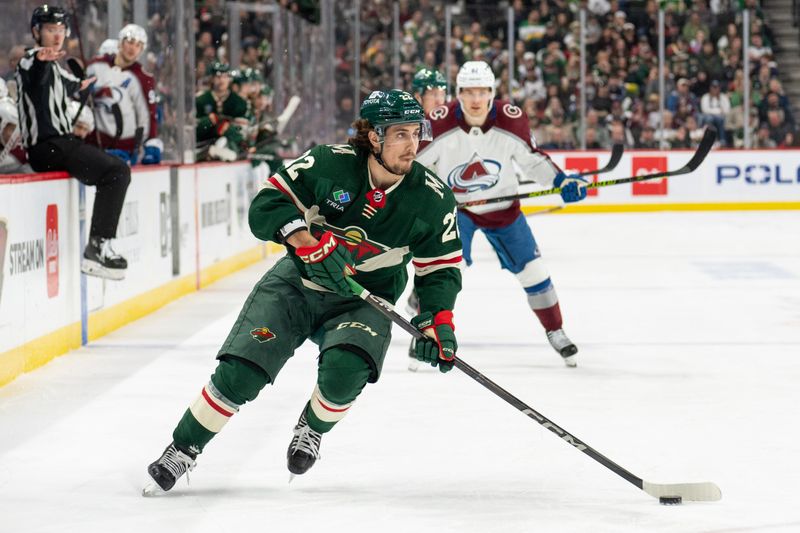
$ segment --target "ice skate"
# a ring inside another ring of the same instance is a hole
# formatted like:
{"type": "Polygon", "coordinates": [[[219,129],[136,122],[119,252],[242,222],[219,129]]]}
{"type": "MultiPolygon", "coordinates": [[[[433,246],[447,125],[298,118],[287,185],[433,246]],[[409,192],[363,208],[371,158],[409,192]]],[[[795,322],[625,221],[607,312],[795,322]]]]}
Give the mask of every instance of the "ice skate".
{"type": "Polygon", "coordinates": [[[110,239],[95,237],[90,237],[89,242],[84,251],[83,259],[81,265],[81,270],[84,274],[115,280],[120,280],[124,279],[126,271],[128,265],[126,259],[119,255],[111,248],[110,239]]]}
{"type": "Polygon", "coordinates": [[[578,349],[566,335],[562,329],[557,330],[549,331],[548,330],[547,335],[548,340],[553,348],[561,355],[566,366],[571,367],[577,367],[577,361],[576,356],[578,349]]]}
{"type": "Polygon", "coordinates": [[[409,358],[408,361],[408,370],[412,372],[418,372],[420,365],[420,361],[416,357],[415,353],[416,345],[416,339],[412,339],[409,346],[408,353],[409,358]]]}
{"type": "Polygon", "coordinates": [[[306,419],[305,408],[297,424],[294,429],[294,436],[287,451],[287,466],[292,475],[290,481],[294,476],[303,474],[309,470],[320,457],[319,450],[321,443],[322,434],[311,429],[308,424],[306,419]]]}
{"type": "MultiPolygon", "coordinates": [[[[409,315],[415,315],[419,314],[419,300],[416,291],[412,290],[406,302],[406,310],[409,315]]],[[[412,339],[410,343],[408,353],[409,357],[408,366],[408,370],[412,372],[417,372],[420,366],[419,362],[416,358],[415,354],[416,340],[412,339]]]]}
{"type": "Polygon", "coordinates": [[[143,496],[150,496],[169,491],[183,474],[194,469],[196,454],[192,454],[178,448],[172,442],[165,450],[160,458],[149,465],[147,471],[150,479],[143,489],[143,496]]]}

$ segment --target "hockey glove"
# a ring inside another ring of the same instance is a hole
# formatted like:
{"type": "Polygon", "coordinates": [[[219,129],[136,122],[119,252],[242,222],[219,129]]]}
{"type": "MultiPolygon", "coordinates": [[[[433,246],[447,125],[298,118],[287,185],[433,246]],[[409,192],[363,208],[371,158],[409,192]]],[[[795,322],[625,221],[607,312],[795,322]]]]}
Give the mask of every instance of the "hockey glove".
{"type": "Polygon", "coordinates": [[[567,175],[560,171],[555,178],[553,185],[561,189],[560,195],[565,203],[571,203],[583,200],[587,194],[586,187],[587,181],[575,174],[567,175]]]}
{"type": "Polygon", "coordinates": [[[159,139],[154,138],[145,142],[144,147],[144,154],[141,162],[143,165],[160,164],[163,147],[163,142],[159,139]]]}
{"type": "Polygon", "coordinates": [[[132,153],[119,149],[106,149],[106,153],[110,155],[118,158],[125,162],[129,166],[135,164],[135,157],[132,153]]]}
{"type": "Polygon", "coordinates": [[[457,348],[457,344],[454,332],[454,326],[452,322],[453,312],[445,310],[438,312],[435,316],[430,312],[425,312],[418,315],[411,320],[411,324],[425,334],[426,338],[417,340],[415,347],[415,357],[419,360],[430,364],[435,367],[438,365],[440,372],[445,373],[452,369],[457,348]]]}
{"type": "Polygon", "coordinates": [[[354,296],[345,278],[348,274],[353,276],[356,272],[352,265],[354,261],[349,251],[338,243],[332,233],[329,231],[324,233],[317,244],[313,246],[305,246],[296,248],[295,253],[305,264],[306,274],[310,280],[344,297],[354,296]]]}
{"type": "Polygon", "coordinates": [[[222,136],[227,130],[230,126],[230,122],[228,119],[221,117],[215,113],[211,113],[207,116],[212,125],[214,125],[216,131],[218,136],[222,136]]]}

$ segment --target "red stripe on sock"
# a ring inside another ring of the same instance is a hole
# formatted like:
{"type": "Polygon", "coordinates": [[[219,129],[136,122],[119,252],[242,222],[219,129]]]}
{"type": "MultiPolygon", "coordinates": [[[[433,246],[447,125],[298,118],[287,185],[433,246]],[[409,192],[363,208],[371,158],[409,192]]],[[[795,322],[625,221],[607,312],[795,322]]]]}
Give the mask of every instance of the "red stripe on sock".
{"type": "Polygon", "coordinates": [[[324,403],[318,398],[316,398],[317,402],[326,410],[330,412],[335,412],[337,413],[347,411],[349,408],[349,406],[341,409],[336,409],[329,406],[324,403]]]}
{"type": "Polygon", "coordinates": [[[215,410],[226,417],[230,417],[234,414],[231,412],[226,410],[214,401],[207,393],[206,389],[203,387],[202,395],[209,405],[215,410]]]}

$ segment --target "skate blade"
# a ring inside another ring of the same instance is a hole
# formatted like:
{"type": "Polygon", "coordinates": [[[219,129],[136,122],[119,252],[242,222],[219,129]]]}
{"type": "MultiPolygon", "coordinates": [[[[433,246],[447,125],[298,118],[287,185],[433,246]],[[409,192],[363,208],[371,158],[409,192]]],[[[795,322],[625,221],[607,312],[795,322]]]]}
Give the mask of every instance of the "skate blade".
{"type": "Polygon", "coordinates": [[[142,497],[151,497],[166,493],[154,480],[150,480],[150,481],[146,483],[142,490],[142,497]]]}
{"type": "Polygon", "coordinates": [[[294,479],[295,479],[296,475],[292,473],[290,473],[289,476],[288,484],[291,484],[294,479]]]}
{"type": "Polygon", "coordinates": [[[83,260],[81,266],[81,271],[88,275],[118,281],[125,279],[125,270],[121,269],[109,269],[92,261],[83,260]]]}
{"type": "Polygon", "coordinates": [[[408,371],[413,372],[417,372],[419,368],[419,361],[415,359],[409,359],[408,367],[408,371]]]}
{"type": "Polygon", "coordinates": [[[563,357],[564,364],[568,367],[573,368],[577,367],[577,358],[574,354],[569,356],[563,357]]]}

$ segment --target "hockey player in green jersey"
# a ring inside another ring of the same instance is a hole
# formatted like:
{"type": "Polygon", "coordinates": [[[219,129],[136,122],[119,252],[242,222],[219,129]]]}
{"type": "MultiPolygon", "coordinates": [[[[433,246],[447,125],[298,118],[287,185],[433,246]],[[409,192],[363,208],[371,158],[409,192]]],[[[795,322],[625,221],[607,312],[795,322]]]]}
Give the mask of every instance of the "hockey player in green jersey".
{"type": "Polygon", "coordinates": [[[451,313],[461,286],[461,245],[456,222],[456,204],[453,194],[435,175],[414,160],[420,140],[428,137],[428,125],[420,106],[409,93],[374,91],[362,104],[360,118],[353,125],[356,134],[344,145],[318,145],[272,175],[250,205],[249,224],[256,237],[286,244],[287,253],[255,286],[217,356],[217,369],[174,429],[173,441],[147,469],[152,481],[144,488],[144,495],[170,490],[182,475],[195,466],[195,458],[245,402],[253,400],[267,384],[273,383],[284,364],[307,338],[317,344],[320,351],[316,384],[300,415],[286,457],[291,474],[304,474],[318,459],[322,436],[344,417],[366,384],[377,382],[389,344],[392,323],[351,292],[345,278],[350,275],[374,294],[394,304],[407,283],[406,265],[411,261],[415,269],[414,284],[420,300],[420,313],[411,321],[431,339],[417,343],[417,356],[444,372],[451,370],[457,347],[451,313]]]}
{"type": "Polygon", "coordinates": [[[196,97],[196,114],[197,120],[196,141],[201,142],[213,143],[208,150],[208,154],[211,158],[229,161],[235,160],[241,151],[244,138],[241,130],[249,124],[248,113],[248,103],[231,89],[231,79],[229,66],[223,63],[215,62],[210,67],[212,88],[196,97]]]}

